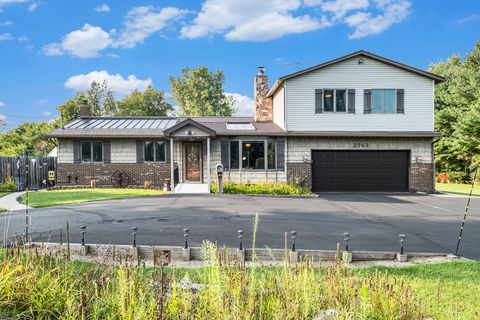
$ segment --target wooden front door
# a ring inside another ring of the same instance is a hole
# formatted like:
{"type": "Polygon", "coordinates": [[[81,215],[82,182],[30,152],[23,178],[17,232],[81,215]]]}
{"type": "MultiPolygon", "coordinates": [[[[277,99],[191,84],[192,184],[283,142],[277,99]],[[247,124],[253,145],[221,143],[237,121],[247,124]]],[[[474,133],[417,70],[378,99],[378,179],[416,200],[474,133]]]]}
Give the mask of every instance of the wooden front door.
{"type": "Polygon", "coordinates": [[[186,143],[185,146],[185,181],[201,181],[201,143],[186,143]]]}

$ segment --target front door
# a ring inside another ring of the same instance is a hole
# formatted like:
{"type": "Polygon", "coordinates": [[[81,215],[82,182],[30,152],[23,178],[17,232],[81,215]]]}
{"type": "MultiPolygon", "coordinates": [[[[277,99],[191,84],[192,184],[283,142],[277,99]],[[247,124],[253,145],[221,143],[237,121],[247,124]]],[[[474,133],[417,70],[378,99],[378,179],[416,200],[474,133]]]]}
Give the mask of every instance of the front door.
{"type": "Polygon", "coordinates": [[[201,143],[186,143],[185,146],[185,181],[194,181],[201,182],[201,143]]]}

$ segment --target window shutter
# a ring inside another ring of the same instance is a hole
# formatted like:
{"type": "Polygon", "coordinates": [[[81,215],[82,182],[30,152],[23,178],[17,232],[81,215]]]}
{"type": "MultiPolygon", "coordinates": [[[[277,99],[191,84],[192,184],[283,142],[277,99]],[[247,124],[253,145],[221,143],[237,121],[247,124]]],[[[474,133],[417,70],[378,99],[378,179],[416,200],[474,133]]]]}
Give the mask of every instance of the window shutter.
{"type": "Polygon", "coordinates": [[[355,89],[348,89],[348,113],[355,113],[355,89]]]}
{"type": "Polygon", "coordinates": [[[221,162],[223,165],[225,170],[229,170],[230,167],[228,166],[230,165],[229,160],[229,140],[221,140],[221,162]]]}
{"type": "Polygon", "coordinates": [[[404,89],[397,89],[397,113],[404,113],[404,89]]]}
{"type": "Polygon", "coordinates": [[[364,89],[364,114],[368,114],[372,113],[372,109],[371,100],[372,90],[370,89],[364,89]]]}
{"type": "Polygon", "coordinates": [[[81,163],[81,144],[79,140],[74,140],[73,143],[73,151],[74,163],[81,163]]]}
{"type": "Polygon", "coordinates": [[[164,145],[165,143],[165,151],[166,163],[170,163],[171,161],[170,162],[171,155],[170,144],[170,140],[165,140],[164,145]]]}
{"type": "Polygon", "coordinates": [[[143,163],[144,161],[144,142],[140,140],[137,140],[136,143],[136,151],[137,163],[143,163]]]}
{"type": "Polygon", "coordinates": [[[323,111],[323,89],[315,89],[315,113],[322,113],[323,111]]]}
{"type": "Polygon", "coordinates": [[[111,142],[109,141],[103,141],[103,162],[106,163],[111,163],[111,142]]]}
{"type": "Polygon", "coordinates": [[[277,170],[283,171],[285,168],[285,138],[281,138],[277,139],[277,170]]]}

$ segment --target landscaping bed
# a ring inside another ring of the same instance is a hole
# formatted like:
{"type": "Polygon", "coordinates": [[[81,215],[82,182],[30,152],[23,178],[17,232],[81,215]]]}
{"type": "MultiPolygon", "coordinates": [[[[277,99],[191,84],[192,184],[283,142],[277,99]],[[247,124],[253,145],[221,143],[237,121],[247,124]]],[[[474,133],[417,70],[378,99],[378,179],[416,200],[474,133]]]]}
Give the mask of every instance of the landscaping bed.
{"type": "MultiPolygon", "coordinates": [[[[294,196],[310,196],[314,194],[307,188],[305,188],[291,184],[281,183],[267,183],[269,182],[254,184],[241,184],[229,182],[223,182],[223,192],[226,194],[238,194],[261,195],[271,195],[294,196]]],[[[212,185],[211,189],[212,193],[218,193],[218,185],[215,181],[212,185]]]]}
{"type": "MultiPolygon", "coordinates": [[[[470,194],[471,186],[471,184],[457,183],[439,183],[438,181],[435,185],[436,190],[438,190],[444,192],[457,194],[468,195],[470,194]]],[[[474,189],[472,195],[479,196],[480,196],[480,182],[477,182],[474,187],[474,189]]]]}
{"type": "MultiPolygon", "coordinates": [[[[89,189],[79,189],[57,190],[45,190],[29,193],[29,206],[36,208],[37,207],[42,207],[67,204],[71,204],[103,200],[107,200],[128,198],[152,196],[165,194],[166,193],[158,190],[142,189],[108,189],[93,188],[89,189]]],[[[22,196],[22,204],[26,204],[26,197],[24,193],[22,196]]]]}

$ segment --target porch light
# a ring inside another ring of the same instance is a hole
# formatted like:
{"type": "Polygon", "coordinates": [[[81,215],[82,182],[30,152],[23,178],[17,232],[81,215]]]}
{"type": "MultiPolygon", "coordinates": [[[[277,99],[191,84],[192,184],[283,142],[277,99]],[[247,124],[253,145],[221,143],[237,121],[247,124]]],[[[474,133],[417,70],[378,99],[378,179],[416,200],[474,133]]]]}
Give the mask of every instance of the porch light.
{"type": "Polygon", "coordinates": [[[247,143],[244,145],[248,148],[252,147],[251,146],[251,143],[247,143]]]}

